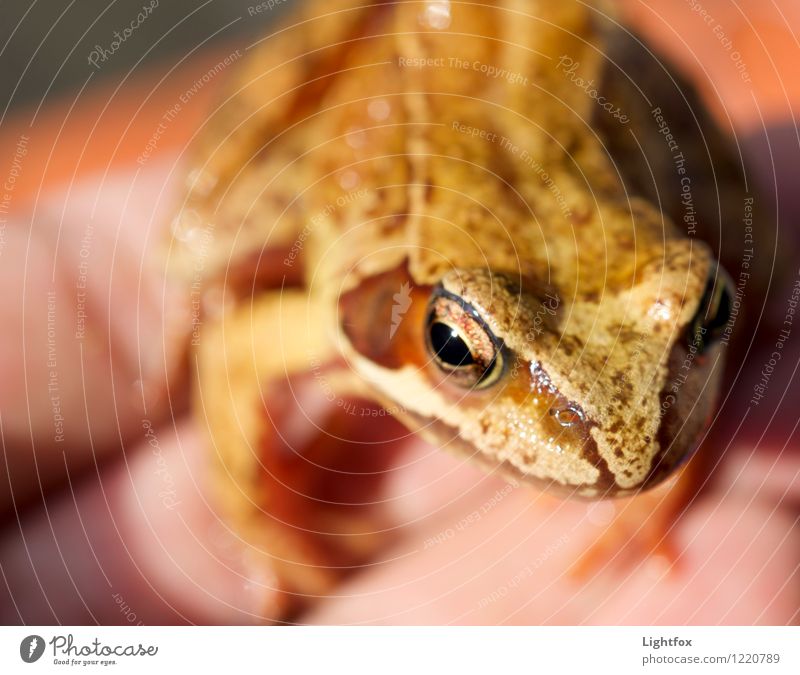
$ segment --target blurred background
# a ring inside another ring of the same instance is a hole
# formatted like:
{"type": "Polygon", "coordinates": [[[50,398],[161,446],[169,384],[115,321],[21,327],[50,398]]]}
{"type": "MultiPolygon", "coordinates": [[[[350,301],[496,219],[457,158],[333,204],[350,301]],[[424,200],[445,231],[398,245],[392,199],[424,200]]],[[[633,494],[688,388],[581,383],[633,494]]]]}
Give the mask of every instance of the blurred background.
{"type": "Polygon", "coordinates": [[[87,59],[98,45],[110,51],[117,32],[124,31],[145,7],[151,7],[151,0],[119,0],[112,2],[101,0],[35,0],[31,2],[3,2],[0,6],[0,39],[4,76],[0,86],[0,98],[6,106],[36,105],[86,86],[116,87],[137,72],[159,63],[173,63],[193,52],[214,47],[237,38],[258,38],[269,23],[277,20],[299,0],[285,0],[261,11],[247,10],[261,4],[242,0],[157,0],[151,13],[119,47],[103,61],[93,66],[87,59]]]}

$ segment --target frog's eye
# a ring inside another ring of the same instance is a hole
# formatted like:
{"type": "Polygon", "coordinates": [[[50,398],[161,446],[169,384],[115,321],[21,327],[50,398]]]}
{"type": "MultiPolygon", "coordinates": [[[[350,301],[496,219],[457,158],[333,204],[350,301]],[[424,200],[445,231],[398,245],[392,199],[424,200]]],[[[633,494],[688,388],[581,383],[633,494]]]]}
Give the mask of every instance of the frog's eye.
{"type": "Polygon", "coordinates": [[[440,289],[434,293],[429,304],[425,328],[427,346],[433,360],[441,371],[447,374],[450,380],[465,388],[485,388],[497,382],[502,374],[504,368],[503,345],[493,334],[477,311],[461,298],[440,289]]]}
{"type": "Polygon", "coordinates": [[[717,341],[723,334],[725,328],[731,317],[732,300],[729,277],[720,267],[719,274],[713,272],[708,279],[696,313],[688,328],[687,336],[690,347],[694,346],[700,354],[717,341]]]}

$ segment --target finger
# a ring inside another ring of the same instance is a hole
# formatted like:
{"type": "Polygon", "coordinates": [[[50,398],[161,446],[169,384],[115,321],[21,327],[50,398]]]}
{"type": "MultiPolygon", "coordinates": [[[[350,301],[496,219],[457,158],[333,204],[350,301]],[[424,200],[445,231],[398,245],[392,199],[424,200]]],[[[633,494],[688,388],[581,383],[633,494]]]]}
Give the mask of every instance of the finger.
{"type": "Polygon", "coordinates": [[[740,491],[731,491],[702,501],[681,520],[675,530],[678,545],[683,552],[677,574],[665,574],[654,565],[649,575],[632,574],[592,619],[592,623],[610,623],[675,625],[682,624],[767,625],[795,624],[798,619],[797,609],[800,605],[800,570],[797,566],[799,529],[796,509],[777,507],[773,499],[740,491]]]}
{"type": "Polygon", "coordinates": [[[120,447],[138,426],[148,404],[148,416],[156,419],[166,407],[166,399],[157,395],[166,388],[166,363],[174,362],[179,343],[171,340],[164,323],[164,294],[163,256],[157,249],[164,208],[158,195],[165,181],[166,167],[153,167],[140,174],[126,174],[102,183],[93,179],[76,185],[69,191],[41,200],[30,227],[18,222],[10,227],[0,267],[0,283],[5,299],[0,305],[0,373],[0,418],[7,459],[0,467],[0,510],[7,509],[12,499],[23,500],[40,484],[48,487],[68,469],[74,474],[93,457],[120,447]]]}
{"type": "Polygon", "coordinates": [[[5,583],[0,584],[0,622],[48,624],[57,623],[247,623],[270,619],[276,599],[268,569],[250,567],[247,548],[227,529],[207,500],[211,490],[200,439],[190,426],[183,424],[176,429],[148,430],[149,439],[128,455],[129,459],[72,488],[76,491],[48,498],[45,504],[8,529],[0,542],[0,565],[5,583]]]}
{"type": "MultiPolygon", "coordinates": [[[[588,532],[573,531],[586,511],[586,505],[552,500],[525,487],[506,485],[498,491],[473,494],[473,500],[453,500],[453,492],[444,491],[450,506],[439,510],[439,515],[422,520],[408,531],[403,542],[384,556],[384,561],[354,579],[307,617],[309,623],[371,623],[392,624],[423,623],[427,624],[489,622],[497,607],[485,601],[536,560],[539,565],[536,572],[540,579],[557,579],[588,543],[588,532]]],[[[450,473],[464,472],[464,484],[469,471],[480,482],[478,470],[461,465],[459,460],[440,454],[437,462],[450,464],[450,473]]],[[[556,613],[561,605],[560,594],[564,589],[551,587],[538,599],[556,613]]],[[[431,494],[430,503],[435,512],[435,500],[431,494]]]]}
{"type": "Polygon", "coordinates": [[[409,444],[399,460],[388,472],[382,497],[389,521],[393,523],[400,536],[418,541],[423,534],[429,536],[432,528],[439,530],[432,540],[423,539],[423,546],[434,546],[440,539],[452,537],[454,532],[465,526],[477,507],[485,510],[503,499],[519,486],[516,480],[500,475],[498,471],[487,472],[475,465],[474,459],[458,454],[452,454],[421,441],[409,444]]]}
{"type": "Polygon", "coordinates": [[[778,504],[785,501],[796,505],[800,504],[800,454],[795,447],[790,449],[782,448],[766,447],[761,450],[746,449],[740,446],[733,451],[731,460],[723,465],[722,471],[725,483],[731,485],[732,489],[778,504]]]}
{"type": "Polygon", "coordinates": [[[696,505],[671,533],[681,554],[680,565],[667,576],[663,561],[655,557],[630,567],[610,566],[588,580],[575,580],[564,574],[612,520],[614,504],[546,501],[522,487],[493,502],[473,506],[451,536],[442,537],[444,523],[429,523],[429,528],[404,541],[380,564],[361,574],[305,618],[309,623],[358,623],[409,624],[470,623],[566,624],[581,623],[685,623],[687,615],[696,623],[782,623],[791,622],[800,597],[800,578],[795,567],[797,534],[796,515],[787,508],[775,509],[773,500],[753,499],[753,495],[733,492],[723,499],[717,492],[696,505]]]}

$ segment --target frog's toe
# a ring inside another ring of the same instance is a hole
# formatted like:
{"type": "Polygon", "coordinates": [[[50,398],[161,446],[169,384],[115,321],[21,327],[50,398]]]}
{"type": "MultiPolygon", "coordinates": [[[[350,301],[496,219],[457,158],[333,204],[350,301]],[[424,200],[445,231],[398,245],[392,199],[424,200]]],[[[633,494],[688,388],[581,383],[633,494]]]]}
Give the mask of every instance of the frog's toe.
{"type": "Polygon", "coordinates": [[[598,503],[588,511],[587,518],[600,528],[597,538],[569,569],[568,574],[575,580],[586,581],[610,568],[616,569],[639,565],[646,560],[659,559],[670,573],[681,570],[682,549],[677,541],[675,525],[680,516],[697,494],[702,472],[701,461],[695,460],[688,463],[675,476],[656,488],[624,499],[598,503]]]}

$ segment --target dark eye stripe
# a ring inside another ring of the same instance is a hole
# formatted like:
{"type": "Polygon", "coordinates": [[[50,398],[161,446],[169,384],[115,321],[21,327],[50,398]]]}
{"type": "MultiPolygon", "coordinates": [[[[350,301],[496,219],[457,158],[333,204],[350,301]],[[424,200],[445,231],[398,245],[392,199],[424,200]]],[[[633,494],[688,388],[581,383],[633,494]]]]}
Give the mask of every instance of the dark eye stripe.
{"type": "Polygon", "coordinates": [[[706,285],[695,315],[689,325],[686,337],[687,346],[696,348],[701,354],[722,336],[730,319],[732,302],[731,283],[727,274],[720,268],[713,268],[709,274],[706,285]]]}

